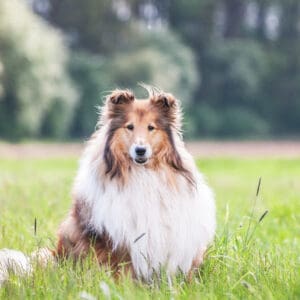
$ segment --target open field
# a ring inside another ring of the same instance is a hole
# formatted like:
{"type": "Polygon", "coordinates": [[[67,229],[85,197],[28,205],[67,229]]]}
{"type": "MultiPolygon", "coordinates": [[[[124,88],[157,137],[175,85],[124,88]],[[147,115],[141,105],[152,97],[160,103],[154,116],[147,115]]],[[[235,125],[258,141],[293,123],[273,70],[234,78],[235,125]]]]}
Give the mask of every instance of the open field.
{"type": "MultiPolygon", "coordinates": [[[[187,142],[186,145],[190,152],[196,157],[243,157],[279,158],[300,158],[300,141],[283,141],[201,141],[187,142]]],[[[78,157],[82,151],[84,143],[51,143],[31,142],[19,144],[12,144],[0,141],[0,158],[12,158],[16,159],[33,158],[41,158],[78,157]]]]}
{"type": "MultiPolygon", "coordinates": [[[[196,161],[216,193],[218,217],[218,227],[216,240],[209,251],[206,262],[189,284],[180,276],[174,279],[172,286],[164,276],[150,285],[135,283],[128,279],[116,282],[88,260],[83,266],[74,266],[69,263],[56,267],[49,267],[45,270],[36,269],[34,275],[23,279],[12,277],[10,281],[0,289],[0,299],[87,299],[85,292],[99,299],[108,298],[105,287],[108,287],[112,299],[286,299],[296,299],[300,297],[300,158],[269,159],[253,158],[217,158],[202,158],[196,161]],[[262,181],[258,197],[255,197],[260,176],[262,181]],[[267,211],[267,215],[259,222],[260,218],[267,211]]],[[[34,158],[25,155],[26,160],[13,156],[0,159],[0,248],[8,248],[19,249],[28,253],[40,246],[54,247],[55,241],[55,231],[67,212],[70,205],[70,190],[77,166],[76,151],[74,155],[56,156],[34,158]],[[33,225],[37,217],[37,231],[35,236],[33,225]]]]}

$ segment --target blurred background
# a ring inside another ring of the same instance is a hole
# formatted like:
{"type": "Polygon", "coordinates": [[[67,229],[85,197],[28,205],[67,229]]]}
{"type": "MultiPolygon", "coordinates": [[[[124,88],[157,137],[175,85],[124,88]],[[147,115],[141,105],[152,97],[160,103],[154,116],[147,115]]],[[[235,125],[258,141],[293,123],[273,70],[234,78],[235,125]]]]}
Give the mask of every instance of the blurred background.
{"type": "Polygon", "coordinates": [[[94,130],[97,118],[97,107],[107,92],[117,87],[133,89],[140,98],[146,96],[144,91],[136,85],[139,81],[156,86],[177,96],[183,103],[185,114],[185,137],[192,139],[265,139],[300,138],[300,0],[259,0],[255,1],[237,0],[70,0],[0,0],[0,139],[18,141],[26,139],[74,140],[88,137],[94,130]]]}

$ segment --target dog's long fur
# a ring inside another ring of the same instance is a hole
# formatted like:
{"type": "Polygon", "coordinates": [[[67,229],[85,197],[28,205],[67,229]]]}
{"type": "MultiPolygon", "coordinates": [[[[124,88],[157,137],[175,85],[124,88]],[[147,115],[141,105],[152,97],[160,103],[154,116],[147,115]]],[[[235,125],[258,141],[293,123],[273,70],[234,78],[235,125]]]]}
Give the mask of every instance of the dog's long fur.
{"type": "Polygon", "coordinates": [[[204,252],[215,235],[215,211],[213,194],[198,171],[192,157],[185,148],[181,136],[181,110],[178,102],[172,95],[159,92],[151,94],[147,100],[136,100],[131,92],[117,90],[107,97],[100,119],[99,127],[88,143],[81,160],[73,191],[74,202],[70,214],[60,227],[57,254],[61,256],[71,256],[76,258],[85,256],[92,245],[95,250],[100,264],[109,264],[117,270],[120,263],[127,262],[128,270],[136,277],[147,279],[162,266],[169,274],[173,274],[178,270],[188,273],[202,262],[204,252]],[[134,133],[127,132],[126,124],[137,119],[135,131],[142,130],[133,139],[142,138],[143,142],[151,145],[152,154],[146,165],[135,164],[129,154],[129,141],[134,133]],[[154,124],[155,130],[149,134],[142,129],[147,128],[148,123],[154,124]]]}
{"type": "Polygon", "coordinates": [[[110,267],[118,274],[121,266],[134,277],[149,280],[155,271],[163,267],[170,276],[180,270],[187,274],[200,265],[205,251],[213,239],[215,232],[215,210],[213,194],[198,171],[193,158],[185,149],[181,134],[181,111],[179,103],[172,95],[153,90],[149,94],[149,99],[137,101],[130,91],[116,90],[107,97],[101,112],[98,128],[89,141],[81,159],[73,190],[73,204],[69,214],[59,228],[57,249],[54,254],[59,258],[83,259],[91,249],[96,255],[99,264],[110,267]],[[135,147],[143,147],[147,150],[142,160],[136,156],[135,147]]]}

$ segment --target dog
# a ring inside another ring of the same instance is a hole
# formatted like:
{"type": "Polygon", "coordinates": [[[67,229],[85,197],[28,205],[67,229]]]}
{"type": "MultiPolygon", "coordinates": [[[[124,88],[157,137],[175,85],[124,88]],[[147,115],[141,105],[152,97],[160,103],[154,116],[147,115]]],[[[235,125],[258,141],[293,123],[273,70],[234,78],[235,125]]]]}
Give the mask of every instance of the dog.
{"type": "Polygon", "coordinates": [[[101,112],[98,128],[89,141],[81,159],[73,190],[73,204],[69,214],[59,228],[59,239],[56,253],[57,257],[70,257],[76,259],[85,257],[92,246],[100,265],[109,266],[118,273],[121,266],[135,278],[148,280],[163,267],[170,276],[180,271],[187,275],[202,263],[205,251],[214,238],[216,223],[214,197],[212,192],[197,169],[193,158],[186,149],[182,140],[181,127],[182,114],[179,101],[172,95],[148,88],[150,98],[138,101],[130,90],[115,90],[107,97],[101,112]]]}
{"type": "Polygon", "coordinates": [[[69,214],[59,227],[57,248],[51,253],[46,251],[34,256],[48,261],[51,256],[58,260],[70,258],[76,261],[83,259],[92,252],[101,266],[113,270],[115,276],[124,272],[135,278],[148,281],[163,268],[170,277],[180,271],[189,276],[201,265],[206,249],[214,239],[216,224],[214,195],[198,170],[193,158],[186,149],[182,140],[181,127],[182,114],[179,101],[172,95],[146,86],[149,94],[147,99],[137,100],[130,90],[114,90],[106,99],[101,111],[97,128],[87,144],[81,159],[72,194],[73,201],[69,214]]]}

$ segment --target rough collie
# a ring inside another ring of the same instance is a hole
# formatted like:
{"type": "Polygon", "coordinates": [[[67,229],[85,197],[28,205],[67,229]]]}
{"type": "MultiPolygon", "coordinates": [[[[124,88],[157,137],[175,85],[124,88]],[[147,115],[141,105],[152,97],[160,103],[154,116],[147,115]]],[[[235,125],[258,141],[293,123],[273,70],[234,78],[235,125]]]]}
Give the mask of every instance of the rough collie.
{"type": "Polygon", "coordinates": [[[136,100],[132,92],[125,90],[116,90],[107,97],[101,112],[98,128],[87,143],[86,148],[81,159],[73,190],[73,202],[70,212],[59,228],[57,248],[55,252],[56,257],[63,258],[83,259],[92,250],[101,266],[108,266],[117,274],[123,269],[134,277],[149,280],[155,272],[163,268],[170,276],[180,270],[185,274],[189,274],[201,264],[206,249],[213,239],[215,232],[215,208],[213,194],[195,165],[194,159],[187,151],[182,140],[181,129],[181,111],[179,102],[170,94],[149,89],[149,98],[144,100],[136,100]]]}

